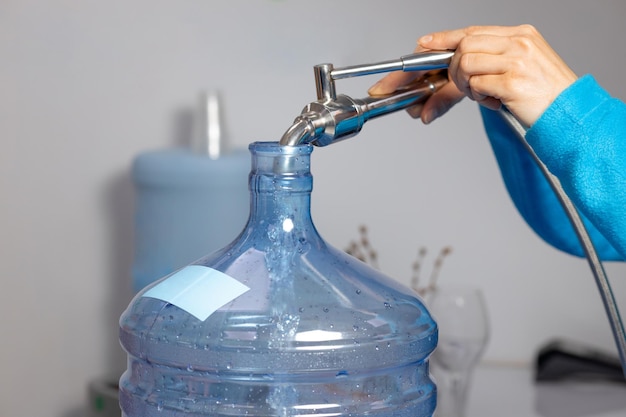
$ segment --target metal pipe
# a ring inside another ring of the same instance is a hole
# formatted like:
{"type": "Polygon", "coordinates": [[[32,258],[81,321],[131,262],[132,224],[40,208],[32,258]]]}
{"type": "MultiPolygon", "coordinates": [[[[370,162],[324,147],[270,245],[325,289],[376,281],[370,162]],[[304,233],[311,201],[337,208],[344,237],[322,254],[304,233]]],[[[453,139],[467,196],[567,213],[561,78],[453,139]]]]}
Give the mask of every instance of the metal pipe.
{"type": "Polygon", "coordinates": [[[564,208],[582,246],[601,296],[614,338],[622,366],[622,371],[626,377],[626,335],[620,313],[607,276],[586,228],[576,208],[563,189],[558,178],[551,173],[536,154],[525,138],[526,130],[521,124],[506,108],[502,107],[499,113],[503,119],[515,133],[518,139],[533,158],[564,208]]]}

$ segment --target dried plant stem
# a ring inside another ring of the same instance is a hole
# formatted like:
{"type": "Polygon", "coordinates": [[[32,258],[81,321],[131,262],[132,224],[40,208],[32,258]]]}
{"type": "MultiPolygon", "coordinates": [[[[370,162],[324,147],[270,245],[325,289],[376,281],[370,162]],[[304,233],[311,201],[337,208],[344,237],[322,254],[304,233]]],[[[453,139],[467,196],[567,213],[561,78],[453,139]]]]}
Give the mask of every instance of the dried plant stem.
{"type": "MultiPolygon", "coordinates": [[[[428,282],[425,286],[420,287],[421,282],[422,266],[428,251],[426,247],[423,246],[419,248],[416,259],[412,265],[412,274],[410,280],[410,285],[412,289],[422,296],[437,289],[437,283],[445,258],[453,251],[449,245],[442,248],[434,262],[430,277],[428,282]]],[[[378,253],[371,245],[368,236],[368,229],[364,224],[359,227],[359,239],[355,241],[351,241],[348,248],[345,252],[379,270],[378,261],[378,253]]]]}
{"type": "Polygon", "coordinates": [[[359,229],[361,236],[360,242],[363,249],[366,252],[370,265],[377,269],[378,269],[377,253],[371,246],[369,242],[368,235],[367,227],[362,224],[359,229]]]}
{"type": "Polygon", "coordinates": [[[445,258],[449,255],[452,251],[451,247],[447,246],[442,248],[437,257],[434,263],[433,270],[432,270],[429,282],[427,289],[429,291],[434,291],[437,286],[437,280],[445,258]]]}
{"type": "Polygon", "coordinates": [[[362,224],[359,228],[360,237],[358,241],[351,241],[349,247],[345,251],[352,256],[368,264],[374,268],[379,269],[378,262],[378,255],[375,249],[371,245],[368,238],[367,233],[367,227],[362,224]]]}
{"type": "Polygon", "coordinates": [[[411,284],[410,284],[413,289],[419,293],[420,293],[419,286],[421,267],[424,259],[427,253],[426,247],[421,247],[418,252],[417,257],[412,266],[412,271],[411,284]]]}

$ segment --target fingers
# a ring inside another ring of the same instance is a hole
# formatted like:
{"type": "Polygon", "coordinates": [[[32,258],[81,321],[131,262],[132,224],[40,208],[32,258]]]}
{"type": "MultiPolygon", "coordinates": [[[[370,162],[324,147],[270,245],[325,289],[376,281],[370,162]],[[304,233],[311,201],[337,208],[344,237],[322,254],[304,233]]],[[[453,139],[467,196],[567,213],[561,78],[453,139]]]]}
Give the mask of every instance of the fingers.
{"type": "Polygon", "coordinates": [[[473,100],[480,101],[486,97],[495,95],[490,89],[484,89],[476,88],[474,82],[474,77],[481,76],[486,74],[495,75],[502,75],[514,65],[501,55],[495,55],[488,53],[483,53],[471,52],[465,53],[460,51],[455,57],[450,66],[449,74],[452,80],[463,93],[473,100]]]}
{"type": "Polygon", "coordinates": [[[416,79],[420,75],[416,73],[402,72],[393,72],[384,77],[375,84],[368,90],[368,94],[372,96],[390,94],[397,90],[401,87],[410,83],[416,79]]]}
{"type": "Polygon", "coordinates": [[[454,30],[434,33],[425,35],[418,39],[418,45],[424,49],[441,50],[455,50],[460,42],[465,36],[464,29],[454,30]]]}
{"type": "MultiPolygon", "coordinates": [[[[449,77],[462,93],[486,107],[496,109],[504,104],[524,125],[531,126],[555,98],[578,78],[571,69],[566,65],[535,28],[529,25],[511,27],[487,26],[476,26],[449,31],[433,33],[419,39],[419,47],[434,49],[454,49],[455,53],[448,69],[449,77]]],[[[428,114],[428,104],[423,110],[423,114],[428,114]]]]}
{"type": "MultiPolygon", "coordinates": [[[[420,118],[424,124],[428,124],[442,116],[455,105],[462,100],[465,96],[453,83],[448,83],[424,103],[412,107],[407,109],[407,113],[414,118],[420,118]]],[[[483,96],[476,100],[479,104],[492,110],[499,110],[502,105],[500,100],[489,96],[483,96]]]]}
{"type": "MultiPolygon", "coordinates": [[[[427,124],[430,123],[437,118],[443,115],[451,108],[464,98],[464,94],[458,89],[454,83],[449,82],[427,100],[422,107],[420,116],[423,123],[427,124]]],[[[418,117],[410,112],[410,113],[414,117],[418,117]]]]}
{"type": "Polygon", "coordinates": [[[537,33],[536,29],[529,25],[505,27],[507,26],[472,26],[460,29],[432,33],[421,37],[418,41],[419,46],[426,49],[445,49],[456,50],[461,41],[468,37],[484,35],[506,37],[523,34],[537,33]]]}
{"type": "Polygon", "coordinates": [[[414,106],[410,107],[406,110],[409,115],[413,118],[416,119],[421,117],[422,111],[424,105],[425,104],[421,103],[414,106]]]}
{"type": "Polygon", "coordinates": [[[451,61],[449,69],[450,77],[465,94],[473,100],[480,101],[494,94],[484,93],[473,89],[470,80],[473,76],[488,74],[500,75],[517,69],[528,57],[524,55],[531,49],[537,49],[537,46],[532,44],[544,41],[533,28],[524,26],[512,27],[484,26],[474,26],[466,28],[432,34],[420,39],[421,46],[427,46],[435,48],[452,48],[456,51],[451,61]]]}
{"type": "Polygon", "coordinates": [[[420,38],[418,42],[420,48],[443,49],[452,49],[456,51],[450,63],[449,70],[450,77],[460,90],[471,99],[480,102],[486,99],[490,94],[473,90],[470,81],[473,76],[487,73],[494,74],[501,74],[507,70],[501,58],[510,48],[510,36],[518,31],[518,28],[489,26],[474,26],[466,28],[434,33],[420,38]]]}
{"type": "Polygon", "coordinates": [[[480,105],[487,108],[491,110],[497,111],[498,110],[502,107],[502,103],[500,100],[493,97],[486,97],[477,101],[480,105]]]}
{"type": "MultiPolygon", "coordinates": [[[[535,28],[529,25],[512,27],[488,26],[476,26],[448,31],[432,33],[419,39],[416,52],[426,50],[455,50],[448,69],[450,82],[443,87],[422,105],[407,110],[414,117],[420,117],[424,123],[429,123],[445,113],[465,96],[490,109],[497,109],[504,105],[525,125],[531,126],[552,101],[566,88],[578,79],[571,69],[566,65],[535,28]]],[[[386,76],[368,91],[372,95],[391,93],[410,83],[424,74],[398,72],[386,76]]]]}

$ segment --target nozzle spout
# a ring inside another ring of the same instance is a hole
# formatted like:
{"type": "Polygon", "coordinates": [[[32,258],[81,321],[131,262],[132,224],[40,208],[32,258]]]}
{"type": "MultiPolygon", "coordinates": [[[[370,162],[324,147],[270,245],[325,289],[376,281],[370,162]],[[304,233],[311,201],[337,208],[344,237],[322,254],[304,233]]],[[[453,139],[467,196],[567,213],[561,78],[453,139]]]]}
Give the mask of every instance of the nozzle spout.
{"type": "Polygon", "coordinates": [[[313,124],[306,117],[298,116],[292,125],[283,135],[280,141],[280,145],[294,146],[305,143],[309,143],[314,136],[314,131],[313,124]]]}

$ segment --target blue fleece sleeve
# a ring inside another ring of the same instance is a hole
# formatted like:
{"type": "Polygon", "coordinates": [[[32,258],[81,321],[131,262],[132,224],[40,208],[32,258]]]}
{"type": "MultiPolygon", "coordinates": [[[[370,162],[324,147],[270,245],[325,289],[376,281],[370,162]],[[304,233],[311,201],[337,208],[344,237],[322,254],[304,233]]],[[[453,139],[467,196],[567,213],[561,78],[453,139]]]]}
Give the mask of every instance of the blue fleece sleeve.
{"type": "MultiPolygon", "coordinates": [[[[565,191],[579,210],[599,256],[604,260],[626,260],[626,125],[626,106],[621,101],[610,98],[590,76],[585,76],[564,92],[558,98],[527,133],[527,140],[550,171],[558,177],[565,191]]],[[[529,226],[546,242],[558,249],[576,256],[584,256],[582,248],[565,212],[540,170],[513,133],[496,112],[481,108],[484,124],[506,187],[516,207],[529,226]]]]}

